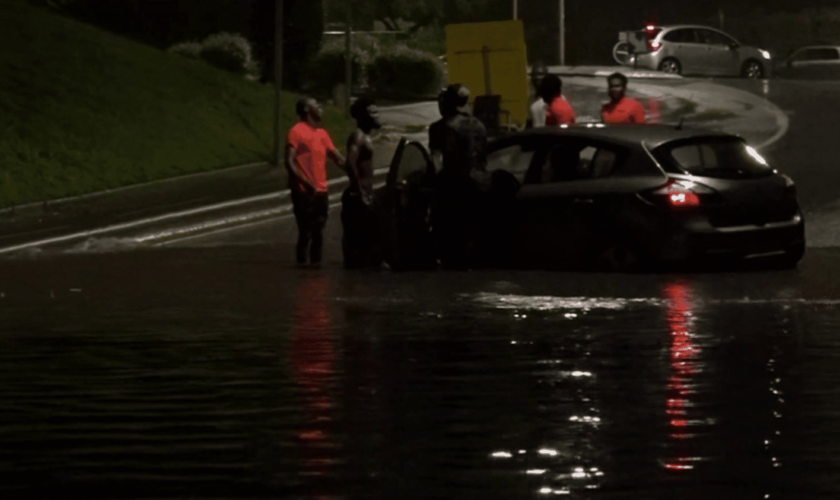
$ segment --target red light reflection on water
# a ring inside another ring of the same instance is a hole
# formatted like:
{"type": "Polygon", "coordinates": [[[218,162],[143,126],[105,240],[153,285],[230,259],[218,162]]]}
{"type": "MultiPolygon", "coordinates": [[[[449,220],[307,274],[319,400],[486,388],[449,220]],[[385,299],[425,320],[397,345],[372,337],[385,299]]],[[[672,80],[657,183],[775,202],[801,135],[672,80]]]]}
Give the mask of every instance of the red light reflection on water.
{"type": "MultiPolygon", "coordinates": [[[[690,424],[688,417],[689,397],[692,392],[692,378],[696,373],[696,360],[700,352],[699,348],[692,343],[692,320],[693,316],[691,290],[687,283],[676,281],[665,286],[664,292],[667,303],[667,320],[671,337],[670,355],[671,373],[667,386],[668,397],[666,407],[666,411],[671,429],[670,438],[683,442],[691,436],[686,432],[690,424]]],[[[691,458],[685,453],[679,453],[678,456],[665,463],[666,469],[679,470],[688,470],[694,467],[688,463],[691,458]]]]}
{"type": "Polygon", "coordinates": [[[297,436],[302,443],[307,463],[314,467],[309,473],[315,475],[326,475],[333,460],[323,455],[332,448],[330,435],[324,425],[332,421],[332,411],[334,406],[330,392],[331,383],[336,371],[336,355],[331,334],[331,321],[328,298],[330,284],[326,277],[320,274],[302,277],[296,290],[295,309],[295,318],[290,353],[293,376],[304,397],[304,416],[307,423],[298,431],[297,436]]]}

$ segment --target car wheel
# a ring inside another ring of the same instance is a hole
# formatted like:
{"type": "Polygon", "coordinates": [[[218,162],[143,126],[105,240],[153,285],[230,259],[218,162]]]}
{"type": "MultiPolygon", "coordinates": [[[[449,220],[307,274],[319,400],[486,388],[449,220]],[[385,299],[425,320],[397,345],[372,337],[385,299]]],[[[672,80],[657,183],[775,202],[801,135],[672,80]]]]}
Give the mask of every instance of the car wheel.
{"type": "Polygon", "coordinates": [[[786,250],[784,255],[778,258],[776,267],[780,269],[794,269],[802,258],[804,256],[805,250],[804,244],[800,244],[786,249],[786,250]]]}
{"type": "Polygon", "coordinates": [[[681,74],[682,69],[680,64],[678,60],[674,58],[667,58],[659,64],[658,70],[665,73],[674,74],[681,74]]]}
{"type": "Polygon", "coordinates": [[[764,77],[764,69],[762,65],[759,61],[755,60],[748,60],[743,64],[742,71],[742,77],[750,79],[760,79],[764,77]]]}

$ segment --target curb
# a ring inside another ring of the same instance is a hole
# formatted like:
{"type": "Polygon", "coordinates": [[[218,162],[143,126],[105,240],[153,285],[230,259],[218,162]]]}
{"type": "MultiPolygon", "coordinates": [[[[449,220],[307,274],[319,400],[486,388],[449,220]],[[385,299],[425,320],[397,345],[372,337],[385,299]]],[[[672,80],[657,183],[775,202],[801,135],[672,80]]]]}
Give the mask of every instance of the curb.
{"type": "MultiPolygon", "coordinates": [[[[0,248],[0,255],[5,255],[29,249],[60,244],[65,244],[131,229],[136,229],[155,224],[188,217],[208,214],[218,211],[258,204],[276,199],[280,201],[290,198],[290,190],[286,189],[271,193],[199,207],[102,227],[8,246],[0,248]]],[[[189,233],[197,235],[210,229],[217,230],[223,227],[243,224],[258,218],[268,218],[291,211],[291,203],[285,202],[276,208],[259,210],[236,216],[223,218],[204,223],[172,228],[149,233],[135,238],[137,242],[144,243],[155,240],[176,238],[180,235],[189,233]]],[[[341,188],[349,182],[345,176],[328,181],[328,186],[337,189],[341,188]]],[[[374,170],[375,178],[381,178],[387,175],[388,168],[374,170]]],[[[330,202],[341,197],[341,192],[330,193],[330,202]]]]}
{"type": "Polygon", "coordinates": [[[0,216],[8,214],[13,212],[77,201],[83,201],[100,197],[111,194],[119,193],[160,184],[166,184],[175,181],[183,180],[205,176],[224,174],[247,168],[251,168],[261,166],[272,166],[266,162],[255,162],[252,163],[229,167],[203,172],[199,172],[156,180],[138,184],[134,184],[127,186],[74,196],[28,203],[7,208],[0,209],[0,216]]]}

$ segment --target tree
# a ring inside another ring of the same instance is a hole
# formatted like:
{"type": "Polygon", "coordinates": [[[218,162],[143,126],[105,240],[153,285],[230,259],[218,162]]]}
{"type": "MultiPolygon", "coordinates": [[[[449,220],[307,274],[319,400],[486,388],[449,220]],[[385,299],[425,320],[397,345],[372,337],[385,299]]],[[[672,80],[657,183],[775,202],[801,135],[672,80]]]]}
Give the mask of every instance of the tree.
{"type": "Polygon", "coordinates": [[[379,21],[389,30],[400,31],[403,27],[399,21],[410,24],[406,31],[412,33],[434,22],[444,24],[458,22],[483,21],[505,19],[505,13],[510,14],[510,0],[325,0],[325,6],[329,22],[341,23],[345,21],[348,7],[352,12],[354,26],[368,29],[374,21],[379,21]]]}
{"type": "MultiPolygon", "coordinates": [[[[308,0],[304,1],[285,1],[283,16],[284,20],[283,37],[283,88],[299,89],[304,81],[310,62],[319,51],[324,29],[323,4],[321,0],[308,0]]],[[[252,8],[253,15],[251,36],[257,58],[264,64],[263,81],[274,81],[274,38],[275,0],[254,0],[252,8]]]]}

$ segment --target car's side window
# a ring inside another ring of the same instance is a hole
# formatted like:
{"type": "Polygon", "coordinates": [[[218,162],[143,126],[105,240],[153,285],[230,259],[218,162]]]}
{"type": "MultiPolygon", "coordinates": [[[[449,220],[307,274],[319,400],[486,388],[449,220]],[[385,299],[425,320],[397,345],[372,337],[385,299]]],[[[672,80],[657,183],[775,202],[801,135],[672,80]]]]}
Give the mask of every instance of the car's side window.
{"type": "Polygon", "coordinates": [[[811,61],[834,60],[840,60],[840,53],[838,53],[837,49],[831,48],[809,48],[807,49],[801,50],[791,57],[791,61],[811,61]]]}
{"type": "Polygon", "coordinates": [[[734,39],[732,39],[722,34],[715,31],[709,30],[698,30],[699,33],[704,43],[711,45],[725,46],[729,46],[735,43],[734,39]]]}
{"type": "Polygon", "coordinates": [[[504,170],[512,174],[519,182],[523,182],[535,151],[532,149],[528,150],[520,143],[516,143],[496,150],[488,154],[486,171],[490,172],[500,169],[504,170]]]}
{"type": "Polygon", "coordinates": [[[831,48],[822,48],[818,49],[814,49],[815,52],[814,57],[815,60],[836,60],[840,59],[840,54],[837,49],[831,48]]]}
{"type": "Polygon", "coordinates": [[[571,142],[553,144],[536,159],[524,181],[530,184],[543,184],[608,177],[614,174],[617,170],[623,157],[618,149],[575,141],[571,142]]]}
{"type": "Polygon", "coordinates": [[[698,43],[694,29],[678,29],[669,32],[664,35],[663,38],[665,41],[678,43],[698,43]]]}

